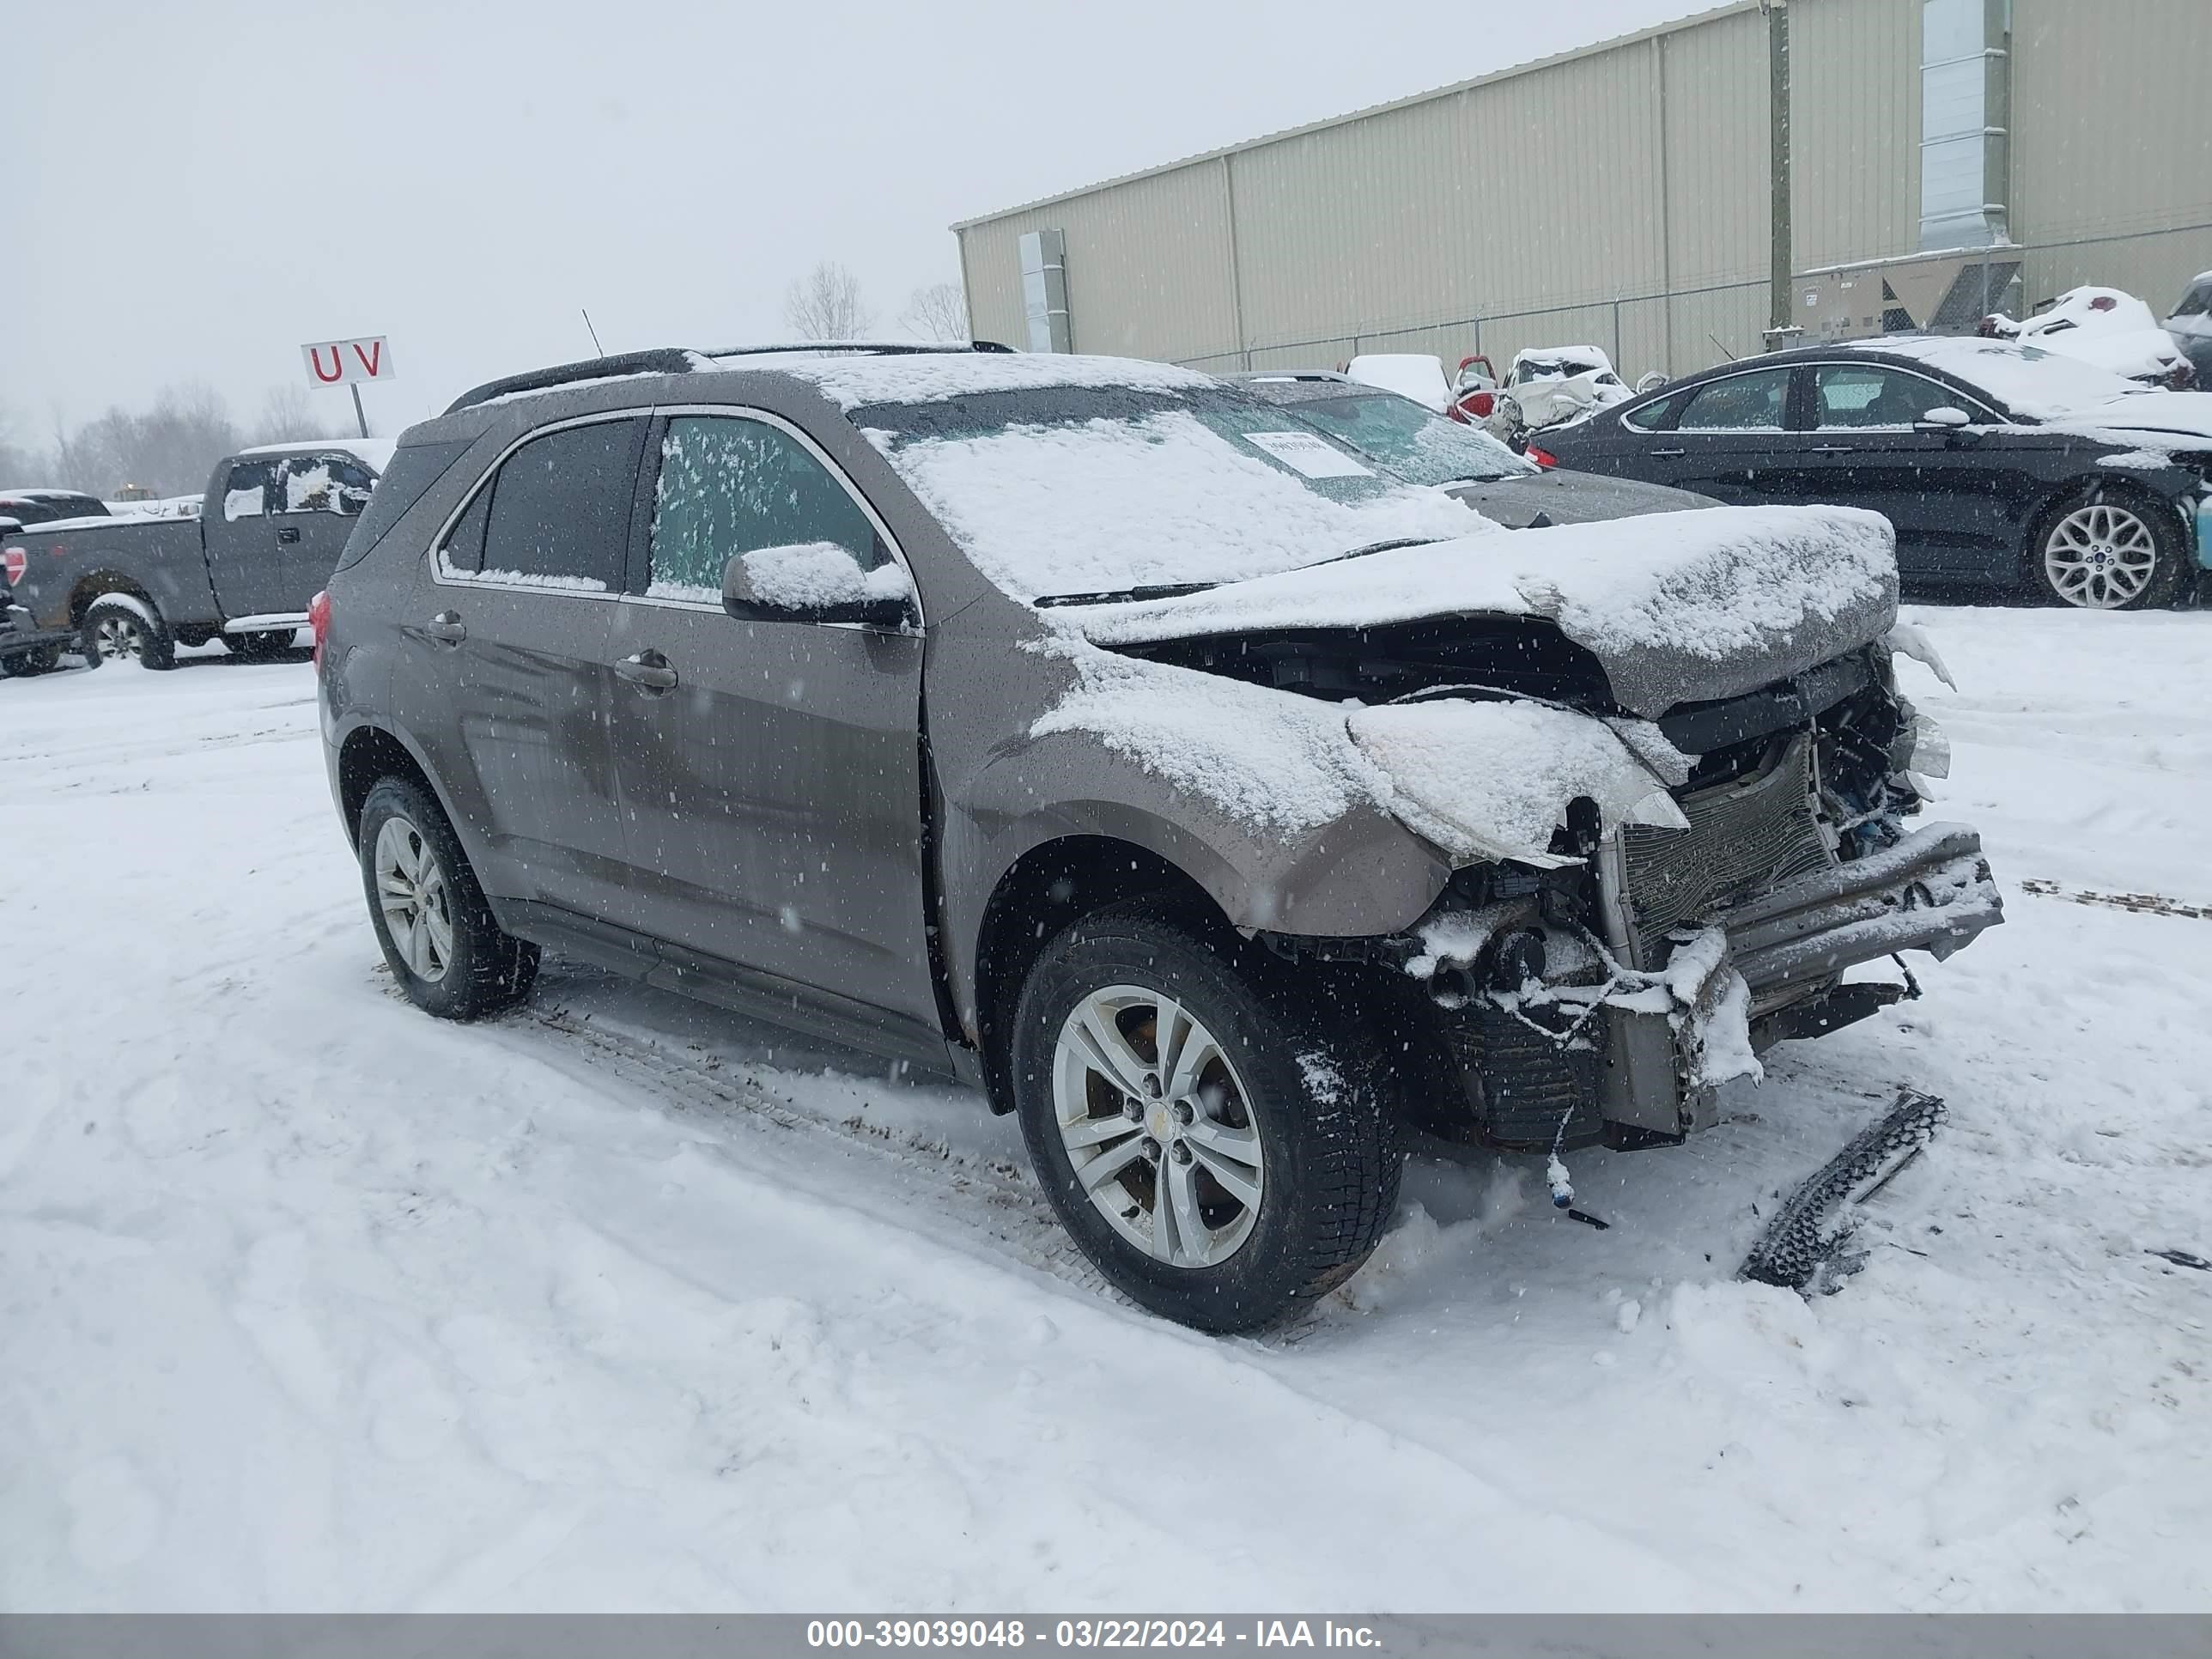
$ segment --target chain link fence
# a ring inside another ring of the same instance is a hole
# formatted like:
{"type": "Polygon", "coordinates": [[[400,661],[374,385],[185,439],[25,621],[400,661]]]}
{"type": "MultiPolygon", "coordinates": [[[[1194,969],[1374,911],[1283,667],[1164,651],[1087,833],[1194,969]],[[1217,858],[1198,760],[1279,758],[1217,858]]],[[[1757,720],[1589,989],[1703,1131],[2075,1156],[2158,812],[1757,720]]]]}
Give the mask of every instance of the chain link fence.
{"type": "MultiPolygon", "coordinates": [[[[1362,324],[1352,332],[1255,341],[1239,350],[1177,360],[1201,369],[1329,368],[1370,351],[1433,353],[1451,367],[1466,356],[1486,355],[1502,374],[1516,351],[1536,346],[1595,345],[1606,348],[1621,377],[1632,384],[1648,370],[1674,376],[1761,351],[1768,315],[1768,278],[1764,276],[1419,322],[1362,324]]],[[[2167,314],[2193,274],[2212,267],[2212,223],[2194,223],[2122,234],[2024,244],[2007,252],[2024,259],[2023,286],[2030,305],[2086,282],[2124,289],[2144,299],[2160,318],[2167,314]]]]}

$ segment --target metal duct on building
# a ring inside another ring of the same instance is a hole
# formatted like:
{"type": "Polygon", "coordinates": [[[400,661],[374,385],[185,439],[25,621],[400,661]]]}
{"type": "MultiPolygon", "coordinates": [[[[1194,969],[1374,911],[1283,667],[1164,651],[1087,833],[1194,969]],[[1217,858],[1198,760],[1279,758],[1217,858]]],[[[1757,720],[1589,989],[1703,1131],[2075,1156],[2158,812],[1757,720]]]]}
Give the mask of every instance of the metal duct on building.
{"type": "Polygon", "coordinates": [[[1029,350],[1038,352],[1066,353],[1072,351],[1070,319],[1065,272],[1065,234],[1060,229],[1053,228],[1025,233],[1018,239],[1029,350]]]}
{"type": "Polygon", "coordinates": [[[1929,251],[2008,243],[2010,0],[1923,0],[1920,246],[1929,251]]]}

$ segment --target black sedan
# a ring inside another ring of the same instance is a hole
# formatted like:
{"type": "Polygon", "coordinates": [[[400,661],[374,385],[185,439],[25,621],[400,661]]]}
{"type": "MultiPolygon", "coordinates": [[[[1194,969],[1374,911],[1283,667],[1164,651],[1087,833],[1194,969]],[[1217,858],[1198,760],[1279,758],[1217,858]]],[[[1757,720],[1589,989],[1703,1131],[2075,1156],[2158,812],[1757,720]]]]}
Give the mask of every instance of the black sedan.
{"type": "Polygon", "coordinates": [[[2188,594],[2212,558],[2212,393],[2153,391],[2079,361],[1984,338],[1905,337],[1779,352],[1710,369],[1581,421],[1535,434],[1528,453],[1540,463],[1686,489],[1735,503],[1818,502],[1864,507],[1885,514],[1896,528],[1900,568],[1906,579],[1930,584],[2021,585],[2087,609],[2133,609],[2171,603],[2188,594]]]}

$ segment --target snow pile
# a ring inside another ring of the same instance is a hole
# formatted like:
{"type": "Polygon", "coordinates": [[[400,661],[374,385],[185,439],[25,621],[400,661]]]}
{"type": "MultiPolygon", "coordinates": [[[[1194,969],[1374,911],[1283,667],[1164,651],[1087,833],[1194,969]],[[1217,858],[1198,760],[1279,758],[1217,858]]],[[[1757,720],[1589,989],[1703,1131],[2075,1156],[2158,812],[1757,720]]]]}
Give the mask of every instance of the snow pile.
{"type": "MultiPolygon", "coordinates": [[[[984,436],[899,441],[877,429],[868,434],[989,580],[1015,598],[1115,591],[1151,584],[1234,581],[1304,566],[1382,539],[1474,538],[1479,528],[1503,536],[1443,493],[1397,485],[1375,487],[1358,503],[1335,500],[1180,409],[1121,420],[1097,419],[1073,426],[1010,428],[984,436]]],[[[982,358],[978,365],[1027,360],[982,358]]]]}
{"type": "Polygon", "coordinates": [[[1607,831],[1626,822],[1686,830],[1687,822],[1661,779],[1605,722],[1540,702],[1438,700],[1355,710],[1347,720],[1352,743],[1392,781],[1392,807],[1404,822],[1462,863],[1479,858],[1511,859],[1543,866],[1571,862],[1547,851],[1554,829],[1564,825],[1567,804],[1585,796],[1596,803],[1607,831]]]}
{"type": "Polygon", "coordinates": [[[742,554],[743,566],[756,599],[778,609],[807,611],[881,600],[911,600],[913,587],[903,567],[890,560],[864,572],[851,550],[835,542],[817,541],[758,549],[742,554]]]}
{"type": "Polygon", "coordinates": [[[933,402],[985,393],[1054,387],[1122,387],[1147,392],[1177,392],[1218,387],[1220,382],[1201,372],[1144,360],[1075,355],[982,352],[908,352],[896,355],[826,354],[818,357],[776,354],[742,355],[704,360],[716,368],[766,368],[811,381],[848,411],[872,404],[933,402]]]}

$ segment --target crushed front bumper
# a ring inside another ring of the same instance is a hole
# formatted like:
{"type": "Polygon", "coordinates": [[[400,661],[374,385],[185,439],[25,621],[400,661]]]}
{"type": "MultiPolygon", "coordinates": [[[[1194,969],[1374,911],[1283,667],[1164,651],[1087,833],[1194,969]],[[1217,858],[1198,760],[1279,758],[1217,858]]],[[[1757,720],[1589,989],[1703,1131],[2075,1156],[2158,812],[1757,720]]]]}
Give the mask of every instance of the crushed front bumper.
{"type": "MultiPolygon", "coordinates": [[[[1483,1139],[1511,1150],[1669,1144],[1716,1121],[1715,1092],[1723,1081],[1760,1073],[1757,1054],[1784,1038],[1825,1035],[1908,995],[1907,984],[1843,981],[1846,969],[1911,950],[1946,957],[2003,919],[2002,900],[1974,830],[1936,823],[1857,860],[1803,872],[1640,945],[1639,960],[1508,994],[1477,993],[1440,999],[1448,1041],[1483,1139]]],[[[1469,989],[1486,972],[1475,954],[1522,923],[1502,919],[1483,930],[1465,965],[1469,989]]]]}
{"type": "Polygon", "coordinates": [[[1723,1079],[1713,1056],[1762,1050],[1784,1039],[1826,1034],[1877,1012],[1908,994],[1905,985],[1841,982],[1844,969],[1911,950],[1946,958],[2002,919],[2002,901],[1974,830],[1957,823],[1925,826],[1887,849],[1804,874],[1735,906],[1718,919],[1726,949],[1707,952],[1695,977],[1668,975],[1674,1007],[1663,1011],[1612,1004],[1606,1007],[1607,1039],[1598,1114],[1603,1124],[1622,1126],[1644,1136],[1674,1138],[1712,1122],[1714,1089],[1723,1079]],[[1717,1023],[1741,1020],[1741,1030],[1717,1030],[1717,1023]]]}

